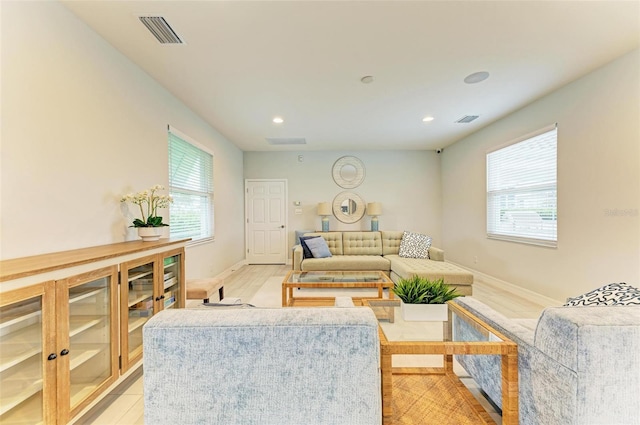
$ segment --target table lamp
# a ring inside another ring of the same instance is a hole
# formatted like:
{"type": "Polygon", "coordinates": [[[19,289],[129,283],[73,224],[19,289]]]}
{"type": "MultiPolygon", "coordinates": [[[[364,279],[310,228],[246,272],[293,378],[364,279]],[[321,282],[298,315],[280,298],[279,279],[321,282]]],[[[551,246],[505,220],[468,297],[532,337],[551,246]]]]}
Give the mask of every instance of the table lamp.
{"type": "Polygon", "coordinates": [[[321,202],[323,203],[318,203],[318,215],[323,217],[322,218],[322,231],[324,232],[328,232],[329,230],[329,217],[332,213],[331,208],[331,204],[328,202],[321,202]]]}
{"type": "Polygon", "coordinates": [[[377,202],[367,203],[367,215],[372,216],[371,221],[371,231],[378,231],[378,216],[382,214],[382,208],[381,203],[377,202]]]}

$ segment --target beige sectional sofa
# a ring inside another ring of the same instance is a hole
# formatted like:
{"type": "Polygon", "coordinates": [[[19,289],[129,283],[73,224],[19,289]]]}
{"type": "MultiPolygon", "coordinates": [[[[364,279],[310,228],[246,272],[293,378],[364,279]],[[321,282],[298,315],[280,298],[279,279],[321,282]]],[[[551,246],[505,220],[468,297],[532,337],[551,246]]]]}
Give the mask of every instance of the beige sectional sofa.
{"type": "Polygon", "coordinates": [[[380,270],[386,272],[395,283],[401,278],[407,278],[416,275],[433,279],[444,278],[445,282],[456,287],[462,295],[472,295],[473,274],[457,266],[444,262],[444,252],[440,249],[433,247],[429,249],[429,259],[403,258],[398,255],[403,231],[347,231],[345,232],[320,232],[306,233],[305,236],[322,236],[326,241],[332,256],[327,258],[303,258],[303,250],[301,245],[295,245],[293,252],[293,269],[297,271],[311,271],[380,270]]]}

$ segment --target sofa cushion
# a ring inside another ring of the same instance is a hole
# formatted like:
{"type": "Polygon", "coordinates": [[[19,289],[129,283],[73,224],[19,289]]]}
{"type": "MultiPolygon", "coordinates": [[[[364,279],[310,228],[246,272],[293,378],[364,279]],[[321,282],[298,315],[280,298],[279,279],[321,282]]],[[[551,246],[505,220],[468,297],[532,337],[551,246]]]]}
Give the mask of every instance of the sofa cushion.
{"type": "Polygon", "coordinates": [[[381,234],[383,255],[389,255],[393,254],[398,255],[400,245],[404,231],[380,231],[381,234]]]}
{"type": "Polygon", "coordinates": [[[381,256],[357,255],[343,255],[339,256],[333,256],[330,258],[313,258],[305,259],[300,266],[303,271],[325,271],[356,270],[370,271],[371,270],[379,270],[387,272],[390,270],[390,261],[386,258],[381,256]]]}
{"type": "Polygon", "coordinates": [[[342,232],[315,232],[306,234],[306,236],[322,236],[326,242],[332,255],[343,255],[342,232]]]}
{"type": "Polygon", "coordinates": [[[611,283],[574,298],[569,298],[564,306],[598,306],[615,305],[619,306],[628,305],[640,305],[640,290],[625,283],[611,283]]]}
{"type": "Polygon", "coordinates": [[[373,231],[375,232],[344,232],[342,236],[343,242],[343,255],[382,255],[382,241],[380,232],[373,231]]]}
{"type": "Polygon", "coordinates": [[[302,246],[303,252],[303,258],[313,258],[313,254],[312,254],[311,250],[307,244],[306,241],[311,239],[320,238],[320,236],[302,236],[298,239],[300,239],[300,245],[302,246]]]}
{"type": "Polygon", "coordinates": [[[418,258],[422,259],[429,258],[429,248],[431,245],[431,237],[422,234],[405,231],[400,244],[398,256],[406,258],[418,258]]]}
{"type": "Polygon", "coordinates": [[[324,238],[320,237],[312,237],[312,238],[305,240],[305,242],[310,250],[312,254],[313,258],[325,258],[333,256],[330,251],[324,238]]]}
{"type": "Polygon", "coordinates": [[[415,275],[432,279],[438,279],[443,278],[446,284],[465,284],[469,285],[473,283],[473,274],[470,272],[452,264],[441,261],[436,261],[424,259],[404,258],[397,255],[388,255],[383,258],[388,258],[391,263],[391,269],[401,278],[409,278],[415,275]]]}

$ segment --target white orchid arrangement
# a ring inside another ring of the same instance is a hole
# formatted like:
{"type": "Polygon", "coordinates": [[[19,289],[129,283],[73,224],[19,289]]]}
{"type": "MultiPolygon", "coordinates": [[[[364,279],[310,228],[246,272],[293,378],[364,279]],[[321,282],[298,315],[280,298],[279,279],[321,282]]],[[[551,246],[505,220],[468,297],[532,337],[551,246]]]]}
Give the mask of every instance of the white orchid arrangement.
{"type": "Polygon", "coordinates": [[[166,189],[161,185],[156,185],[147,190],[144,190],[135,194],[129,193],[121,198],[121,202],[130,202],[139,206],[142,219],[136,218],[131,227],[160,227],[169,225],[162,222],[162,217],[157,215],[158,208],[164,208],[168,207],[170,203],[173,203],[173,198],[169,195],[163,195],[157,194],[158,191],[166,189]]]}

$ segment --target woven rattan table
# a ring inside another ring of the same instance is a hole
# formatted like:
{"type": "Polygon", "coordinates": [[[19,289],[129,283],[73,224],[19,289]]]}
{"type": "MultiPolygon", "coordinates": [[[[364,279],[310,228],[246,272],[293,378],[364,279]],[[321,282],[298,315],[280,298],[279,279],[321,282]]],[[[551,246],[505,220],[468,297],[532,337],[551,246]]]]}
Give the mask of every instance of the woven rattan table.
{"type": "MultiPolygon", "coordinates": [[[[453,355],[498,355],[502,357],[502,425],[518,425],[518,378],[517,345],[466,310],[453,303],[448,303],[448,321],[443,323],[441,338],[433,338],[433,334],[420,339],[420,322],[403,322],[398,312],[400,300],[362,300],[362,304],[373,309],[380,323],[383,419],[385,425],[409,424],[414,425],[435,425],[496,424],[493,419],[460,380],[453,370],[453,355]],[[392,367],[393,355],[443,355],[443,367],[392,367]],[[484,337],[485,341],[457,341],[454,324],[459,321],[463,321],[480,331],[484,337]],[[406,330],[397,328],[411,326],[418,330],[418,335],[408,335],[406,330]]],[[[432,330],[435,323],[431,322],[432,330]]]]}
{"type": "MultiPolygon", "coordinates": [[[[293,292],[295,288],[330,288],[334,289],[345,288],[373,288],[377,289],[377,298],[382,299],[384,289],[393,288],[393,283],[385,273],[381,271],[295,271],[291,270],[282,282],[282,306],[313,306],[332,305],[336,297],[314,297],[310,296],[300,297],[294,297],[293,292]]],[[[389,297],[393,299],[393,293],[389,290],[389,297]]],[[[356,301],[360,301],[360,297],[351,297],[356,301]]],[[[367,298],[373,298],[370,294],[367,298]]]]}

